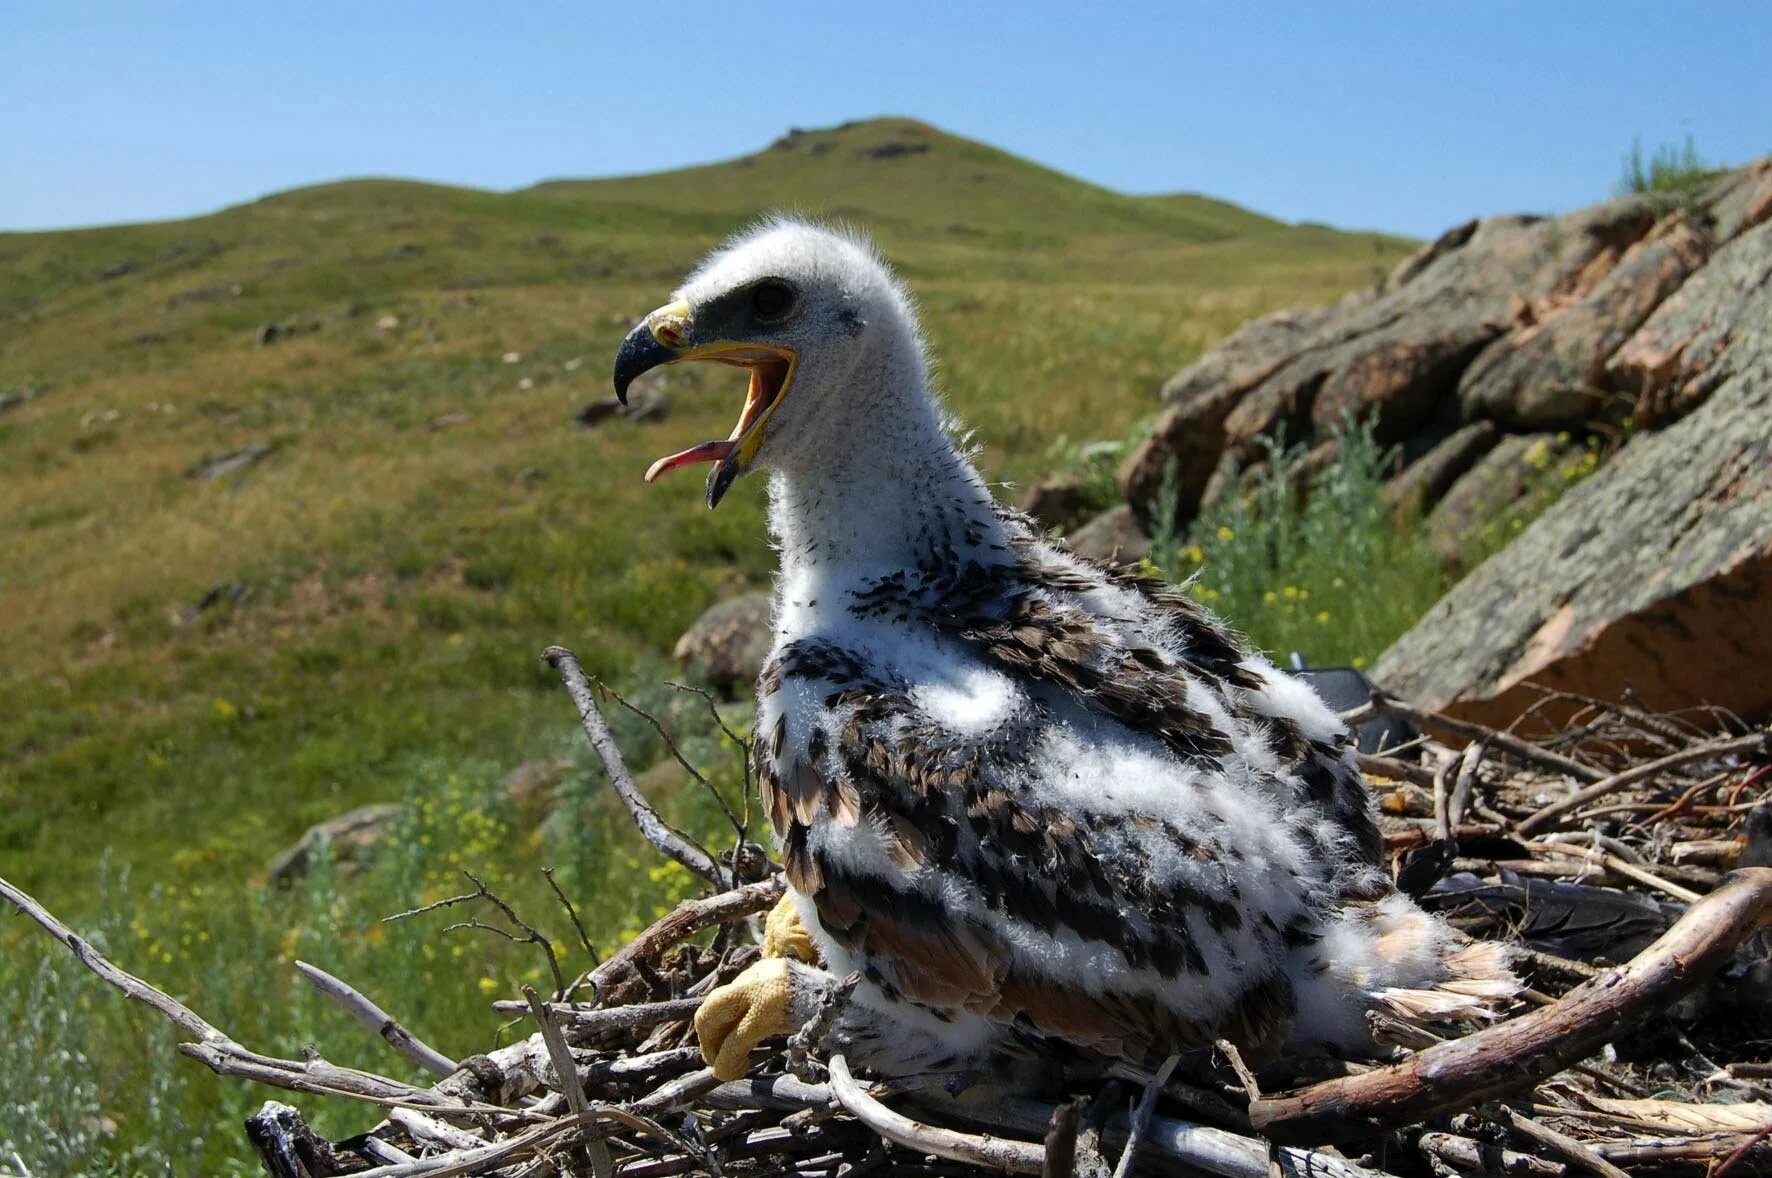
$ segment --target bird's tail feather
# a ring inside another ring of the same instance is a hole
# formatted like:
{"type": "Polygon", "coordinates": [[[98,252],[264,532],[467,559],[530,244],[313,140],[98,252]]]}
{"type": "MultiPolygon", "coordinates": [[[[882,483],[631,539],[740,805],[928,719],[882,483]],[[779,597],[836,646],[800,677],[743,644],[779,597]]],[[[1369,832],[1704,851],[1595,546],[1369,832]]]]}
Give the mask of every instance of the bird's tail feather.
{"type": "Polygon", "coordinates": [[[1351,905],[1340,912],[1301,969],[1299,1040],[1355,1049],[1372,1041],[1366,1011],[1377,1010],[1416,1028],[1451,1021],[1477,1021],[1496,1018],[1522,985],[1510,968],[1507,949],[1499,944],[1471,941],[1400,893],[1393,893],[1375,902],[1351,905]]]}
{"type": "Polygon", "coordinates": [[[1495,943],[1466,941],[1452,943],[1440,958],[1443,975],[1430,986],[1388,986],[1373,993],[1379,1007],[1396,1017],[1412,1023],[1492,1019],[1498,1017],[1504,1005],[1520,991],[1522,983],[1512,971],[1506,947],[1495,943]]]}

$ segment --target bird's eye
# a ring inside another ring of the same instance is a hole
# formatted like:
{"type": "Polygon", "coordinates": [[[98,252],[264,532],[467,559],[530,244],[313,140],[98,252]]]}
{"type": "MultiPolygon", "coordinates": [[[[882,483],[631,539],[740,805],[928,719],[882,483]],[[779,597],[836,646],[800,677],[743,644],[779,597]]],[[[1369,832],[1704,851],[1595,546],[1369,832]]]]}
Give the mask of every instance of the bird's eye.
{"type": "Polygon", "coordinates": [[[796,294],[792,286],[780,279],[768,279],[756,285],[751,292],[752,309],[758,319],[764,322],[776,322],[782,320],[795,308],[796,294]]]}

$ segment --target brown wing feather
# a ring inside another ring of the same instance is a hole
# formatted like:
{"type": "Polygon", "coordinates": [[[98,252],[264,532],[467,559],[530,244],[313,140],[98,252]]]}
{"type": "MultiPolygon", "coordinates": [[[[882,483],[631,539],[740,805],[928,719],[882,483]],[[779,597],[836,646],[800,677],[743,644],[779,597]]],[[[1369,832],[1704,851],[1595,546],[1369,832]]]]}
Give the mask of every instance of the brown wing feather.
{"type": "Polygon", "coordinates": [[[969,1008],[990,998],[1007,963],[1008,950],[984,929],[957,921],[936,903],[895,888],[885,880],[855,878],[822,863],[818,874],[821,887],[810,894],[825,930],[841,943],[866,957],[904,997],[933,1006],[952,1009],[969,1008]]]}

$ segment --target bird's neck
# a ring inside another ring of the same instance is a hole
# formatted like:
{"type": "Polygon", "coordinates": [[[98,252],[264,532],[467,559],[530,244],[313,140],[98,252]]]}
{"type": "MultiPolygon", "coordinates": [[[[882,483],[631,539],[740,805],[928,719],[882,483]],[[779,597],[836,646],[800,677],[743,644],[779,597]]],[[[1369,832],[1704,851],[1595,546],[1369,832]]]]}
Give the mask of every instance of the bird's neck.
{"type": "Polygon", "coordinates": [[[784,576],[846,579],[845,572],[864,575],[870,570],[927,567],[969,558],[988,564],[1009,558],[1007,538],[986,483],[955,444],[928,389],[919,354],[913,362],[886,363],[859,376],[875,378],[845,392],[845,411],[838,422],[821,431],[816,445],[806,448],[802,461],[777,466],[771,477],[770,527],[779,548],[784,576]]]}

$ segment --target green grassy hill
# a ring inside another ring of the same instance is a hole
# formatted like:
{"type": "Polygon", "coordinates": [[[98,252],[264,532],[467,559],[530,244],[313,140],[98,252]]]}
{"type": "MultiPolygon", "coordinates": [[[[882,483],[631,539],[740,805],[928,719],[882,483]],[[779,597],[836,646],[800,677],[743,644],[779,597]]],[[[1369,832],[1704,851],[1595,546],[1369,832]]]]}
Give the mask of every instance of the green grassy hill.
{"type": "MultiPolygon", "coordinates": [[[[1084,440],[1119,437],[1155,408],[1151,393],[1164,377],[1244,319],[1276,307],[1326,300],[1387,270],[1409,243],[1282,224],[1207,197],[1126,197],[912,121],[882,120],[790,135],[757,155],[661,175],[548,183],[504,194],[393,180],[358,180],[296,190],[188,221],[0,237],[0,394],[25,394],[0,417],[0,871],[78,921],[115,920],[119,895],[157,954],[143,968],[180,990],[255,1008],[240,961],[257,953],[280,980],[298,949],[265,930],[289,918],[254,890],[266,860],[310,823],[363,802],[397,800],[458,773],[477,782],[573,743],[571,711],[534,656],[557,640],[614,683],[647,684],[667,675],[669,644],[705,605],[769,575],[758,481],[707,513],[694,477],[641,485],[648,459],[729,428],[743,385],[702,368],[659,374],[672,408],[665,421],[576,427],[574,410],[605,395],[614,344],[708,247],[767,209],[794,209],[873,230],[918,293],[952,404],[977,431],[993,478],[1026,480],[1084,440]],[[203,460],[255,447],[261,459],[219,479],[188,477],[203,460]]],[[[590,838],[551,844],[513,823],[405,883],[413,901],[447,886],[449,865],[516,871],[567,845],[611,857],[590,838]]],[[[589,905],[593,930],[611,936],[654,908],[667,885],[621,863],[589,905]]],[[[0,928],[0,1001],[20,970],[15,925],[0,928]]],[[[319,1014],[296,1003],[276,1026],[299,1037],[319,1014]]]]}

